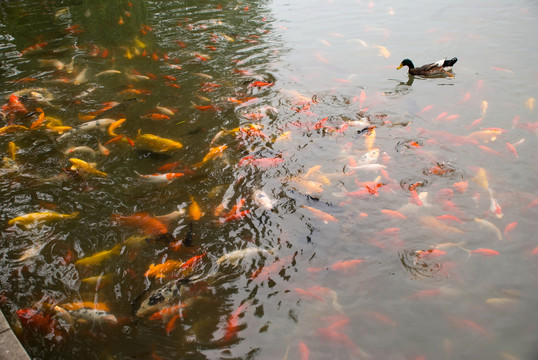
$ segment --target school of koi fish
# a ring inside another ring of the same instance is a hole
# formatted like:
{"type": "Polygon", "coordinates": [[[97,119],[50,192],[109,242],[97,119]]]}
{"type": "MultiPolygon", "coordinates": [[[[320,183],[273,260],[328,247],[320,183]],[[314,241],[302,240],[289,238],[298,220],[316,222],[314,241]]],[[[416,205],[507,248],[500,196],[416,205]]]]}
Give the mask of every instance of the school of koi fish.
{"type": "MultiPolygon", "coordinates": [[[[518,344],[509,338],[518,324],[506,320],[515,317],[532,332],[530,306],[536,298],[525,279],[508,282],[496,272],[513,277],[526,270],[537,270],[538,244],[531,242],[538,205],[537,189],[507,185],[516,177],[536,175],[533,156],[538,128],[532,96],[511,107],[509,120],[500,120],[491,107],[483,77],[458,87],[458,66],[466,67],[463,55],[449,78],[409,80],[390,90],[351,87],[353,76],[333,79],[330,90],[309,92],[299,78],[281,79],[278,75],[279,43],[272,34],[288,32],[259,4],[238,2],[200,5],[197,11],[172,4],[169,19],[142,22],[143,4],[121,0],[109,6],[97,4],[54,8],[49,15],[55,25],[63,30],[61,41],[48,32],[9,52],[12,70],[2,92],[0,119],[1,180],[3,197],[0,306],[30,356],[40,358],[167,358],[394,359],[496,358],[510,360],[531,358],[533,336],[527,334],[518,344]],[[89,22],[104,16],[124,42],[111,41],[89,22]],[[429,86],[445,100],[426,104],[410,91],[411,87],[429,86]],[[390,107],[409,99],[406,114],[390,107]],[[499,176],[505,163],[518,173],[499,176]],[[86,22],[74,23],[76,7],[86,22]]],[[[399,64],[387,46],[375,44],[390,37],[389,28],[365,27],[378,40],[345,39],[371,52],[371,56],[399,64]]],[[[322,38],[309,56],[320,68],[331,67],[330,41],[322,38]]],[[[493,72],[512,72],[492,64],[493,72]]],[[[372,1],[363,10],[375,11],[372,1]]],[[[330,33],[337,40],[345,35],[330,33]]]]}

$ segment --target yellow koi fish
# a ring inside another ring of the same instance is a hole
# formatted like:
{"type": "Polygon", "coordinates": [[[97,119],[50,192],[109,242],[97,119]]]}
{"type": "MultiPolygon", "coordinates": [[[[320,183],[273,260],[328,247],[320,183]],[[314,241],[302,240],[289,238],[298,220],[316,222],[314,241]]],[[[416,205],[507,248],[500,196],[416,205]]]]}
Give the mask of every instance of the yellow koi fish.
{"type": "Polygon", "coordinates": [[[9,142],[8,146],[11,159],[14,161],[16,160],[16,153],[19,148],[18,148],[14,142],[9,142]]]}
{"type": "Polygon", "coordinates": [[[122,125],[126,120],[127,119],[123,118],[112,123],[108,128],[108,134],[112,136],[118,136],[116,135],[118,134],[114,133],[114,130],[122,125]]]}
{"type": "Polygon", "coordinates": [[[194,164],[193,167],[198,167],[202,165],[208,161],[212,160],[218,157],[222,156],[223,151],[227,148],[227,145],[221,145],[223,146],[211,147],[210,149],[201,162],[194,164]]]}
{"type": "Polygon", "coordinates": [[[0,128],[0,135],[6,134],[8,133],[15,132],[21,130],[30,130],[26,127],[21,125],[9,125],[0,128]]]}
{"type": "Polygon", "coordinates": [[[119,255],[122,248],[122,244],[116,244],[112,249],[100,252],[90,256],[80,259],[75,262],[75,265],[81,265],[85,266],[94,265],[100,263],[109,258],[115,255],[119,255]]]}
{"type": "Polygon", "coordinates": [[[88,285],[93,286],[103,286],[108,283],[112,282],[113,275],[112,273],[108,273],[108,274],[89,277],[82,279],[81,282],[88,285]]]}
{"type": "Polygon", "coordinates": [[[109,311],[109,307],[107,304],[99,302],[83,301],[77,301],[77,302],[62,304],[61,307],[67,310],[71,311],[80,309],[85,308],[89,308],[97,310],[108,311],[109,311]]]}
{"type": "Polygon", "coordinates": [[[80,159],[75,158],[71,158],[69,159],[72,164],[73,164],[71,168],[72,170],[76,170],[82,172],[93,175],[102,176],[107,176],[107,173],[102,172],[94,168],[93,166],[86,162],[80,159]]]}
{"type": "Polygon", "coordinates": [[[8,225],[20,224],[26,227],[35,223],[40,223],[60,220],[61,219],[75,218],[80,213],[76,211],[71,214],[63,214],[55,212],[39,212],[31,213],[19,216],[12,219],[8,221],[8,225]]]}
{"type": "Polygon", "coordinates": [[[182,144],[176,141],[169,139],[150,134],[141,134],[140,129],[137,138],[137,142],[148,146],[157,151],[163,152],[180,149],[184,146],[182,144]]]}

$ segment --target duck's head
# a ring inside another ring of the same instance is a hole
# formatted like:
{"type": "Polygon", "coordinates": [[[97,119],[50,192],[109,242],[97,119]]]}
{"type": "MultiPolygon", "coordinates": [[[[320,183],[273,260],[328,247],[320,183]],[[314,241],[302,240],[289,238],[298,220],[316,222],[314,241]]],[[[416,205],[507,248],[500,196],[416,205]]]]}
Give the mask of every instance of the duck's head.
{"type": "Polygon", "coordinates": [[[410,68],[408,69],[412,69],[415,67],[410,59],[404,59],[397,68],[398,70],[405,66],[407,66],[410,68]]]}

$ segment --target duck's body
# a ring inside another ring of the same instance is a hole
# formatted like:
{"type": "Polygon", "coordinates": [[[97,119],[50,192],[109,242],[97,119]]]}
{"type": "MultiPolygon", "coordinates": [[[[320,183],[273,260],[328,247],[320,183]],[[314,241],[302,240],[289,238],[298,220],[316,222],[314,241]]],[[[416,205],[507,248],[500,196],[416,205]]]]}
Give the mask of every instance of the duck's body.
{"type": "Polygon", "coordinates": [[[425,76],[436,75],[447,75],[452,77],[453,75],[448,72],[451,71],[452,67],[458,60],[455,56],[454,58],[447,60],[448,59],[443,59],[436,62],[428,64],[415,68],[411,60],[405,58],[398,67],[397,69],[400,69],[404,66],[408,66],[408,73],[412,75],[421,75],[425,76]]]}

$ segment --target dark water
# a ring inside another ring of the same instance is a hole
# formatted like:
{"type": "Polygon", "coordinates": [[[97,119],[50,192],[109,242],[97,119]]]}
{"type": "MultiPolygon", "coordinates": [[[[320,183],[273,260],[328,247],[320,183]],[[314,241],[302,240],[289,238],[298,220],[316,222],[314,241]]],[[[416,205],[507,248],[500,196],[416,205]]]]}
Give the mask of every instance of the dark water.
{"type": "Polygon", "coordinates": [[[32,130],[11,127],[0,130],[0,149],[5,159],[0,178],[2,195],[1,307],[32,358],[205,359],[534,359],[538,350],[536,217],[538,209],[535,112],[538,9],[533,2],[400,3],[337,0],[313,2],[15,1],[0,4],[0,59],[4,113],[2,126],[35,124],[42,108],[46,121],[32,130]],[[182,292],[167,306],[185,305],[162,319],[134,315],[143,300],[154,290],[182,277],[182,292]],[[406,57],[417,65],[458,56],[452,77],[414,78],[395,68],[406,57]],[[100,148],[115,136],[97,129],[61,135],[57,126],[77,127],[91,117],[126,120],[113,133],[125,137],[100,148]],[[11,218],[42,211],[79,215],[73,218],[32,224],[8,224],[11,218]],[[112,321],[75,319],[74,303],[83,301],[87,307],[105,306],[112,321]],[[163,279],[145,275],[151,265],[173,260],[183,262],[200,255],[195,265],[166,272],[163,279]],[[143,143],[145,133],[180,142],[183,148],[161,152],[143,143]],[[139,175],[181,171],[183,176],[163,184],[149,182],[139,175]],[[72,169],[71,157],[85,160],[106,177],[72,169]],[[120,219],[142,213],[158,221],[159,226],[120,219]],[[28,112],[14,110],[7,100],[15,92],[28,112]],[[220,258],[226,254],[238,255],[238,261],[220,258]],[[260,192],[269,203],[259,203],[260,192]],[[18,148],[11,154],[10,141],[18,148]]]}

